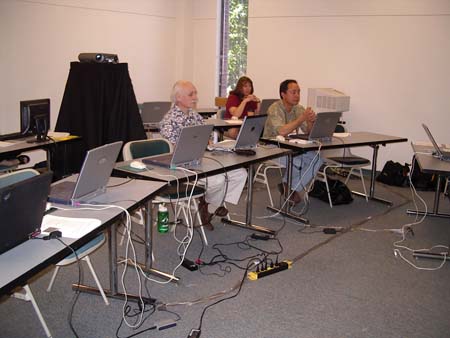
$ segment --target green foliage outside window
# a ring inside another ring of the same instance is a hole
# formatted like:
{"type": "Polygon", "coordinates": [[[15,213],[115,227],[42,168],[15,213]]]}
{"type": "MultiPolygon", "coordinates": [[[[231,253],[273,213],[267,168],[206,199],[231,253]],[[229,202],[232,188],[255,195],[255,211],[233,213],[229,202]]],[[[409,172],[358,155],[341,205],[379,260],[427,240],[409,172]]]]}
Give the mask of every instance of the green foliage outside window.
{"type": "Polygon", "coordinates": [[[248,26],[248,0],[229,0],[229,33],[228,40],[229,38],[228,51],[228,70],[227,93],[234,88],[239,78],[246,73],[247,65],[248,26]]]}

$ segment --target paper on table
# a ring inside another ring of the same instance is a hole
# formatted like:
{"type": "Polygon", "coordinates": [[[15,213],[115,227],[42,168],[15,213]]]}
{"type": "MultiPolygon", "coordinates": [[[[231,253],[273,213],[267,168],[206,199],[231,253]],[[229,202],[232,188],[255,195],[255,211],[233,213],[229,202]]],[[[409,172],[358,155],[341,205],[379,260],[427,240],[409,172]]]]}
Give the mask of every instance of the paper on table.
{"type": "Polygon", "coordinates": [[[428,146],[432,147],[433,146],[431,142],[427,141],[414,141],[413,144],[419,146],[428,146]]]}
{"type": "MultiPolygon", "coordinates": [[[[434,151],[434,148],[432,143],[428,141],[415,141],[411,143],[416,146],[424,146],[432,148],[429,150],[430,152],[434,151]]],[[[450,144],[442,144],[438,146],[442,149],[440,150],[446,152],[450,152],[450,144]]]]}
{"type": "Polygon", "coordinates": [[[60,138],[64,138],[69,136],[71,134],[67,132],[61,132],[49,131],[48,134],[49,137],[60,138]]]}
{"type": "Polygon", "coordinates": [[[13,143],[2,141],[0,141],[0,147],[7,147],[13,145],[15,144],[13,143]]]}
{"type": "Polygon", "coordinates": [[[351,135],[352,134],[348,132],[345,132],[341,133],[333,133],[333,136],[336,137],[347,137],[351,135]]]}
{"type": "Polygon", "coordinates": [[[236,119],[231,119],[227,120],[223,120],[227,123],[230,124],[240,125],[244,122],[242,120],[236,119]]]}
{"type": "Polygon", "coordinates": [[[46,232],[46,229],[51,227],[62,232],[62,237],[71,238],[80,238],[90,232],[101,224],[101,221],[97,219],[87,218],[77,218],[63,217],[51,215],[45,215],[42,222],[41,227],[41,232],[46,232]]]}

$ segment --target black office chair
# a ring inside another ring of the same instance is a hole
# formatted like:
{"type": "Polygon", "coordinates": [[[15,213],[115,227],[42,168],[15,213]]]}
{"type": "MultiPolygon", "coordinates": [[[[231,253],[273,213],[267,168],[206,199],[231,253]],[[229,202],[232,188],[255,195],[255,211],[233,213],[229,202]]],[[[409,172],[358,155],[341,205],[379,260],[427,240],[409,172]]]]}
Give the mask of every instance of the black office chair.
{"type": "MultiPolygon", "coordinates": [[[[316,180],[324,182],[327,190],[329,203],[331,208],[333,207],[330,191],[327,178],[327,169],[348,169],[349,171],[344,183],[347,184],[352,174],[355,175],[353,171],[358,169],[366,201],[368,202],[368,196],[364,180],[362,169],[370,165],[371,161],[363,157],[352,154],[350,147],[342,149],[330,150],[325,150],[321,151],[321,156],[324,161],[322,169],[317,172],[315,179],[316,180]]],[[[337,133],[344,133],[345,129],[342,124],[337,124],[335,131],[337,133]]]]}

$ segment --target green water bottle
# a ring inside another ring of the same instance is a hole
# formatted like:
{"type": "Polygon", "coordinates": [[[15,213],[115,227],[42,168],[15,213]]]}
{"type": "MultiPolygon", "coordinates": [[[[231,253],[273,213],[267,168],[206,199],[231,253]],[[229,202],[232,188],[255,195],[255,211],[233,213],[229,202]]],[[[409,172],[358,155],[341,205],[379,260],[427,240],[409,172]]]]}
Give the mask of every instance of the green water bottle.
{"type": "Polygon", "coordinates": [[[164,204],[165,203],[160,203],[158,209],[158,219],[157,224],[158,232],[163,233],[167,233],[169,229],[169,217],[168,210],[164,204]]]}

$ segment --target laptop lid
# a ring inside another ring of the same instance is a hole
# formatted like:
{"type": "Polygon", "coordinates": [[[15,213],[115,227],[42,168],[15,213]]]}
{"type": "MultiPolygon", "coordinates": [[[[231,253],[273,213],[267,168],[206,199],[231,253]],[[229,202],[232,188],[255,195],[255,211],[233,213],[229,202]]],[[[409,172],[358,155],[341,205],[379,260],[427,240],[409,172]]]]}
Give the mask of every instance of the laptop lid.
{"type": "Polygon", "coordinates": [[[46,207],[47,197],[49,193],[52,177],[52,173],[47,172],[7,186],[0,189],[0,220],[1,218],[0,254],[11,249],[16,246],[29,239],[30,235],[40,228],[46,207]]]}
{"type": "Polygon", "coordinates": [[[316,114],[316,119],[309,135],[309,140],[320,139],[331,139],[335,130],[337,124],[342,114],[341,112],[322,112],[316,114]]]}
{"type": "Polygon", "coordinates": [[[171,102],[144,102],[142,106],[141,118],[144,124],[154,125],[158,125],[164,116],[169,110],[171,106],[171,102]]]}
{"type": "Polygon", "coordinates": [[[241,127],[238,135],[236,139],[236,144],[234,149],[251,149],[256,147],[256,145],[260,138],[268,115],[256,115],[254,116],[246,116],[241,127]]]}
{"type": "Polygon", "coordinates": [[[281,100],[279,99],[264,99],[261,101],[260,112],[262,114],[267,114],[268,110],[269,107],[275,102],[281,100]]]}
{"type": "Polygon", "coordinates": [[[444,153],[440,148],[436,141],[435,140],[428,127],[423,123],[422,124],[422,125],[429,139],[433,145],[434,148],[437,155],[440,159],[450,160],[450,154],[447,154],[447,152],[444,153]]]}
{"type": "Polygon", "coordinates": [[[178,166],[195,166],[200,163],[205,151],[211,133],[214,125],[199,125],[195,126],[185,127],[182,129],[174,151],[172,156],[166,154],[159,156],[155,156],[143,159],[142,162],[146,164],[150,164],[170,168],[174,168],[178,166]]]}
{"type": "Polygon", "coordinates": [[[85,202],[105,192],[107,184],[123,143],[121,140],[113,143],[108,144],[92,149],[87,152],[86,156],[76,182],[65,181],[56,183],[52,186],[48,201],[63,204],[71,204],[85,202]]]}

